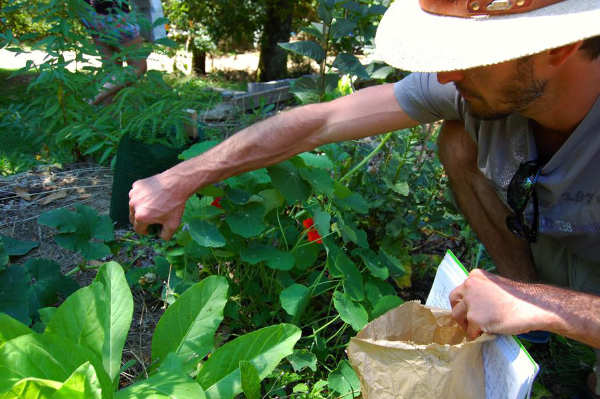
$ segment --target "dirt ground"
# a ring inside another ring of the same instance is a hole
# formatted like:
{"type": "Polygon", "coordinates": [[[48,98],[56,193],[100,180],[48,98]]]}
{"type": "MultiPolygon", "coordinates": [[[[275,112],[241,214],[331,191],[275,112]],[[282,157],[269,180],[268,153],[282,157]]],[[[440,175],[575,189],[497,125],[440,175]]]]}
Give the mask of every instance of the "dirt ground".
{"type": "MultiPolygon", "coordinates": [[[[43,167],[24,173],[0,179],[0,233],[19,240],[35,241],[40,245],[20,259],[15,259],[16,264],[22,263],[31,258],[51,259],[60,264],[65,272],[72,270],[84,260],[79,254],[65,249],[56,244],[53,238],[53,229],[37,224],[37,218],[43,213],[54,209],[69,208],[77,204],[82,204],[92,207],[101,215],[109,215],[112,186],[112,174],[110,169],[93,164],[76,164],[63,167],[53,166],[43,167]]],[[[134,381],[136,377],[144,374],[150,363],[151,339],[154,328],[163,312],[162,302],[142,292],[134,292],[134,314],[123,356],[123,364],[134,359],[136,364],[121,375],[121,385],[127,385],[134,381]]],[[[73,277],[81,287],[91,283],[96,273],[95,271],[77,272],[73,277]]],[[[131,254],[138,258],[135,265],[150,262],[152,258],[148,248],[140,248],[131,254]]],[[[128,229],[117,229],[114,236],[121,237],[132,232],[128,229]]],[[[122,264],[129,260],[125,257],[110,257],[103,260],[115,260],[122,264]]]]}

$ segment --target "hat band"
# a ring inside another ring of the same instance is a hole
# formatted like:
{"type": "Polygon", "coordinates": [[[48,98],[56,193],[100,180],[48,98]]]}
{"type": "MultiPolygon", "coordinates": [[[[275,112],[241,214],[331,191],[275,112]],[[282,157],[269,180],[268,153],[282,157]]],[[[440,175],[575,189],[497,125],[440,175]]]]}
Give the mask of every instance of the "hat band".
{"type": "Polygon", "coordinates": [[[436,14],[460,17],[469,17],[481,15],[502,15],[522,13],[530,11],[563,1],[564,0],[419,0],[421,8],[425,11],[436,14]]]}

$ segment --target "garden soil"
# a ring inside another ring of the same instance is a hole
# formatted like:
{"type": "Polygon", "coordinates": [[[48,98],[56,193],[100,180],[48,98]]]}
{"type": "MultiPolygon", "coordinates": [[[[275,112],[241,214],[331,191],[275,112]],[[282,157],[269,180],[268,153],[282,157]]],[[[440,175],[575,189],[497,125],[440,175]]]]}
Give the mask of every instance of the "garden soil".
{"type": "MultiPolygon", "coordinates": [[[[35,241],[40,245],[19,259],[10,258],[17,264],[21,264],[31,258],[41,258],[53,260],[62,266],[63,273],[70,271],[83,261],[81,255],[58,246],[53,239],[54,229],[37,224],[37,217],[48,211],[61,208],[70,208],[78,203],[93,207],[100,215],[108,215],[111,201],[112,173],[109,168],[87,163],[81,163],[62,167],[52,166],[39,167],[26,173],[0,178],[0,233],[19,240],[35,241]]],[[[135,360],[135,366],[121,374],[121,385],[129,385],[139,376],[145,374],[150,361],[152,332],[164,310],[162,302],[143,292],[136,290],[133,294],[135,307],[131,326],[123,355],[123,362],[135,360]]],[[[106,257],[103,261],[116,261],[123,265],[130,264],[135,267],[151,265],[154,255],[151,246],[136,246],[132,253],[121,253],[116,256],[106,257]]],[[[80,286],[88,286],[96,275],[95,271],[77,272],[74,277],[80,286]]],[[[129,228],[115,229],[115,237],[120,238],[127,236],[136,239],[135,234],[129,228]]]]}

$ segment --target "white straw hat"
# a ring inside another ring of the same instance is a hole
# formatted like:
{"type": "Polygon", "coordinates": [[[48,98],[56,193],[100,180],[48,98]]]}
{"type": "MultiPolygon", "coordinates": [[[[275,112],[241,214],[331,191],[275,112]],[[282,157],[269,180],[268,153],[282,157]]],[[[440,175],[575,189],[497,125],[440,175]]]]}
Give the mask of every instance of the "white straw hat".
{"type": "MultiPolygon", "coordinates": [[[[459,70],[498,63],[533,54],[595,36],[600,35],[600,0],[564,0],[528,12],[503,15],[482,15],[467,17],[460,17],[434,14],[423,10],[417,0],[396,0],[386,12],[379,25],[375,41],[376,46],[375,57],[399,69],[418,72],[437,72],[459,70]]],[[[523,4],[521,0],[423,0],[430,3],[438,1],[440,5],[466,3],[465,7],[482,4],[501,3],[510,7],[515,3],[523,4]]]]}

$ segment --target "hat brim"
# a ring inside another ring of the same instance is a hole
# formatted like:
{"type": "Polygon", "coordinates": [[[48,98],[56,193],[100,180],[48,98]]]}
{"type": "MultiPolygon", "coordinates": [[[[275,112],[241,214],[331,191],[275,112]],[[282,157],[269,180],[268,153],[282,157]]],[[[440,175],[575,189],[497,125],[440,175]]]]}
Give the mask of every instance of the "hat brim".
{"type": "Polygon", "coordinates": [[[418,0],[396,0],[385,13],[378,27],[375,42],[375,57],[399,69],[417,72],[437,72],[467,69],[480,66],[495,64],[530,55],[595,36],[600,34],[600,0],[566,0],[528,13],[499,16],[465,18],[435,15],[424,11],[420,8],[418,0]]]}

